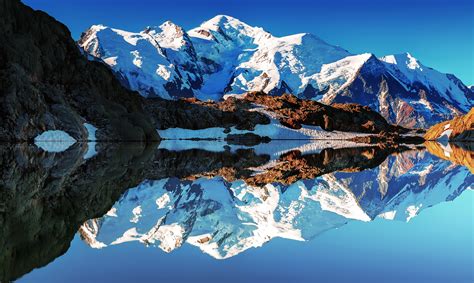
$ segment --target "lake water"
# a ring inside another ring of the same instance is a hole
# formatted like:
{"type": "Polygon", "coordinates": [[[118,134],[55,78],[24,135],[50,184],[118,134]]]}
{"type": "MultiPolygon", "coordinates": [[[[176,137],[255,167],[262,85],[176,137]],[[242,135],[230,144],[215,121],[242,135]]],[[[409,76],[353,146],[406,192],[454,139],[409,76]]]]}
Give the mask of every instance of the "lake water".
{"type": "Polygon", "coordinates": [[[474,191],[474,153],[472,144],[444,144],[430,143],[423,146],[380,147],[371,145],[356,145],[337,141],[276,141],[251,147],[208,141],[166,141],[153,145],[131,144],[76,144],[59,153],[47,153],[32,144],[0,145],[2,176],[0,183],[0,281],[39,282],[474,282],[474,191]]]}

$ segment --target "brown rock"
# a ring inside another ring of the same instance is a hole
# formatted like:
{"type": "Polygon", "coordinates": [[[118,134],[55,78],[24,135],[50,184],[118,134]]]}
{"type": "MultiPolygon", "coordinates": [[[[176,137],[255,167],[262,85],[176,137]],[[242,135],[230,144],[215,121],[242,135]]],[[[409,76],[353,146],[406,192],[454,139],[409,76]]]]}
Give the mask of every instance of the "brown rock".
{"type": "Polygon", "coordinates": [[[455,141],[459,142],[464,141],[474,141],[474,108],[471,108],[468,114],[454,118],[454,119],[435,125],[429,129],[426,133],[424,137],[427,140],[436,140],[442,138],[443,133],[447,130],[452,130],[448,138],[449,141],[455,141]]]}

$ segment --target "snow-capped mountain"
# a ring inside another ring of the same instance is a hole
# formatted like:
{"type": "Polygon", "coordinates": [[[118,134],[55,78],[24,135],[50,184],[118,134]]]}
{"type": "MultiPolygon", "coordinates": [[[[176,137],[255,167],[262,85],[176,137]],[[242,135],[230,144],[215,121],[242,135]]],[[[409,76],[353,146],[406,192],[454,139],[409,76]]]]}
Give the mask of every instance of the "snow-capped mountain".
{"type": "Polygon", "coordinates": [[[369,106],[381,113],[389,122],[412,127],[425,127],[468,111],[473,106],[474,96],[471,90],[453,75],[441,73],[423,65],[408,53],[377,58],[372,54],[354,55],[339,47],[331,45],[311,34],[299,34],[281,37],[277,37],[258,27],[253,27],[234,18],[219,15],[186,32],[180,27],[168,21],[159,27],[149,27],[137,34],[103,26],[92,26],[80,39],[79,44],[86,52],[102,60],[111,67],[129,88],[137,90],[144,96],[160,96],[166,98],[173,98],[194,96],[201,99],[220,99],[226,94],[240,94],[250,91],[262,91],[275,96],[286,92],[327,103],[342,102],[353,102],[369,106]]]}
{"type": "Polygon", "coordinates": [[[424,209],[442,202],[453,200],[467,189],[472,189],[473,176],[468,169],[437,158],[425,152],[415,151],[389,157],[380,167],[356,173],[331,173],[314,179],[297,181],[290,185],[268,184],[262,187],[253,187],[242,181],[227,182],[221,177],[209,179],[181,180],[174,178],[145,182],[127,192],[104,217],[86,222],[80,229],[81,236],[91,247],[100,248],[132,241],[137,241],[149,246],[155,246],[167,252],[171,252],[186,243],[197,247],[214,258],[223,259],[234,256],[250,248],[259,247],[276,237],[302,241],[312,239],[322,232],[339,227],[351,221],[370,221],[376,217],[409,221],[424,209]]]}
{"type": "Polygon", "coordinates": [[[83,36],[79,42],[86,52],[102,60],[113,69],[124,85],[131,89],[139,91],[144,97],[159,96],[166,98],[193,97],[193,89],[199,88],[202,83],[202,77],[200,69],[197,65],[197,57],[190,38],[182,28],[168,21],[158,27],[149,27],[138,33],[134,33],[111,28],[101,25],[92,26],[83,36]]]}

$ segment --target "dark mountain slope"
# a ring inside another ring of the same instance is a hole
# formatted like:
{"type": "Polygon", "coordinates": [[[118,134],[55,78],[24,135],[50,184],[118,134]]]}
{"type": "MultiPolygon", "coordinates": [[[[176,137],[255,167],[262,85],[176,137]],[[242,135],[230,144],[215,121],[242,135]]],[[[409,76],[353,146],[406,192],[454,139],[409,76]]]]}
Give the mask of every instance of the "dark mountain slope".
{"type": "Polygon", "coordinates": [[[0,0],[0,105],[0,140],[15,141],[30,140],[45,130],[64,130],[78,140],[87,139],[87,132],[82,123],[89,122],[98,128],[97,137],[101,139],[118,140],[158,140],[156,132],[149,120],[143,112],[139,95],[122,87],[113,74],[106,66],[98,62],[90,62],[82,54],[65,26],[43,12],[35,11],[16,0],[0,0]]]}

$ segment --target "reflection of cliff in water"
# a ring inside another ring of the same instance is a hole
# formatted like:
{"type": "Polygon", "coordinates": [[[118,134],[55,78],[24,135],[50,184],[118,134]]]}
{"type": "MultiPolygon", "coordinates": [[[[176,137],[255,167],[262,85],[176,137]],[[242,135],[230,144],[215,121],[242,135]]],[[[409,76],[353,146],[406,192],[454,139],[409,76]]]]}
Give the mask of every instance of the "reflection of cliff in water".
{"type": "Polygon", "coordinates": [[[16,279],[37,267],[44,266],[67,251],[70,243],[81,224],[88,219],[99,217],[106,213],[127,189],[137,185],[146,178],[162,179],[171,176],[183,177],[209,170],[215,170],[224,166],[234,166],[238,168],[260,165],[268,160],[268,156],[256,156],[252,150],[241,150],[235,153],[227,152],[215,153],[198,150],[192,150],[181,152],[172,152],[165,150],[156,150],[154,145],[146,147],[138,144],[114,144],[101,148],[99,155],[87,161],[82,158],[86,148],[78,144],[61,154],[47,154],[38,150],[35,146],[21,145],[4,145],[0,145],[0,247],[0,282],[16,279]]]}
{"type": "MultiPolygon", "coordinates": [[[[45,265],[66,252],[75,234],[83,223],[90,219],[99,218],[108,212],[127,189],[138,186],[145,180],[157,180],[170,178],[171,183],[176,184],[175,189],[182,185],[191,184],[201,177],[222,179],[222,184],[243,180],[255,188],[254,192],[264,195],[268,193],[265,187],[270,183],[277,182],[276,186],[283,197],[285,190],[300,179],[318,180],[318,175],[322,178],[334,178],[335,174],[353,174],[336,172],[357,172],[383,165],[390,154],[396,154],[391,159],[400,157],[407,147],[385,148],[379,146],[344,149],[328,149],[308,154],[293,151],[271,161],[269,155],[258,155],[251,149],[229,150],[218,152],[210,152],[196,149],[181,151],[171,151],[163,149],[156,149],[155,145],[146,146],[139,144],[118,144],[100,145],[99,155],[87,160],[82,159],[87,147],[78,143],[62,154],[46,154],[35,147],[22,144],[20,145],[0,145],[1,174],[0,183],[0,244],[2,248],[0,255],[0,281],[6,281],[18,278],[34,269],[45,265]]],[[[199,187],[193,186],[195,193],[209,189],[207,184],[199,187]]],[[[355,193],[361,201],[369,194],[355,193]]],[[[200,207],[199,202],[195,207],[193,216],[200,207]]],[[[375,175],[370,175],[371,179],[377,179],[375,175]]],[[[383,208],[385,202],[377,206],[383,208]]],[[[373,200],[369,197],[367,203],[373,200]]],[[[343,217],[341,223],[346,222],[343,217]]]]}
{"type": "Polygon", "coordinates": [[[448,160],[455,164],[466,166],[470,170],[473,175],[474,173],[474,143],[454,143],[444,144],[436,142],[430,141],[426,141],[425,145],[428,151],[432,154],[442,159],[448,160]]]}

